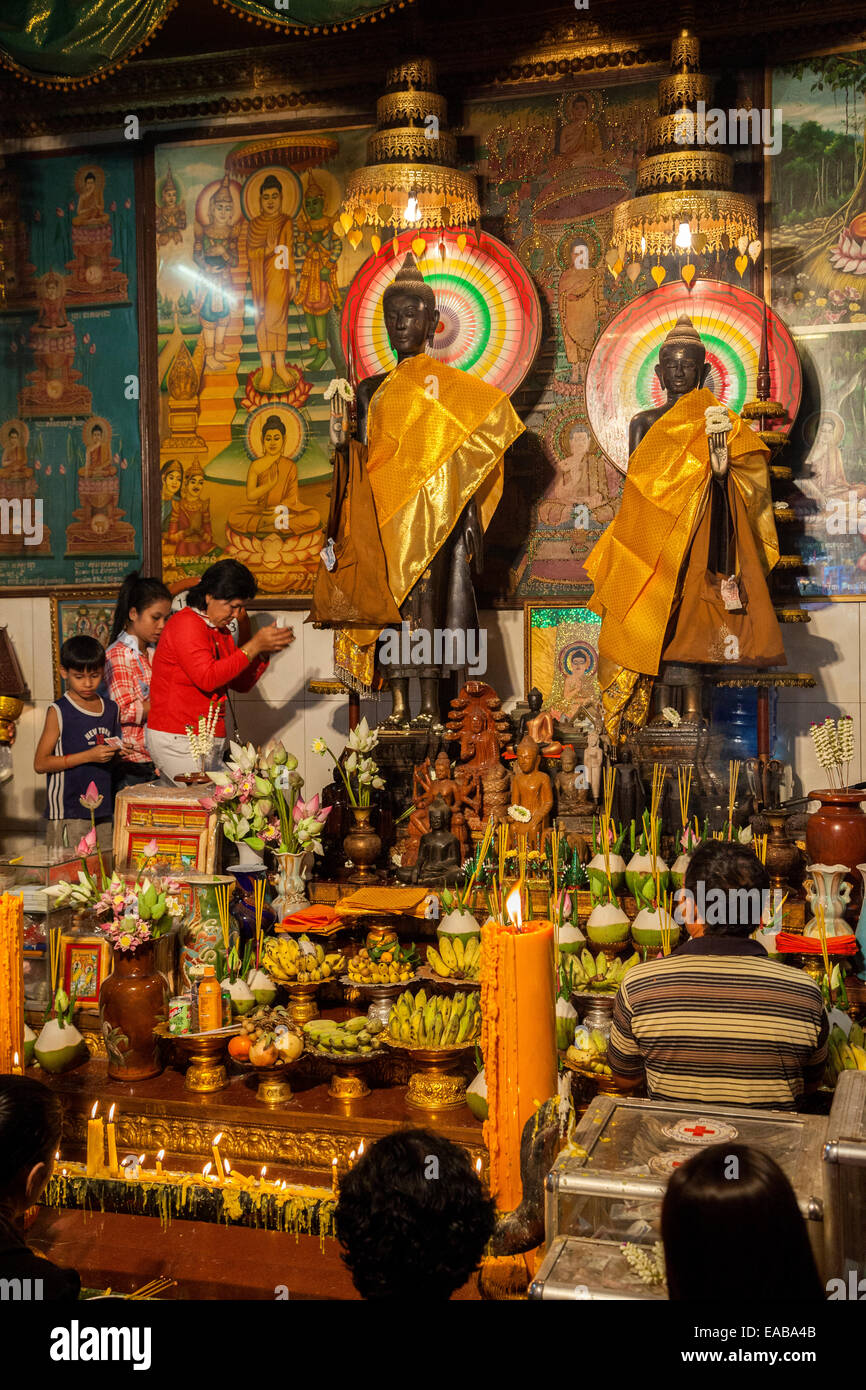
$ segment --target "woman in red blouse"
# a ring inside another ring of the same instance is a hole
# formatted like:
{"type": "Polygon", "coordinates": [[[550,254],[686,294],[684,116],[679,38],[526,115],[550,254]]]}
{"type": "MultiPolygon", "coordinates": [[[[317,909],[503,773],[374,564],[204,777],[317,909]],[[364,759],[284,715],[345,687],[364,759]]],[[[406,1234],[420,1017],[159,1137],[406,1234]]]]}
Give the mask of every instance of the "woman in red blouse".
{"type": "Polygon", "coordinates": [[[293,630],[270,624],[250,635],[244,605],[256,595],[257,587],[253,574],[241,563],[228,559],[211,566],[187,595],[187,606],[168,620],[153,657],[146,741],[151,759],[167,781],[198,770],[187,741],[186,727],[197,728],[199,717],[207,714],[213,698],[220,703],[215,745],[207,769],[217,769],[221,764],[225,738],[225,707],[228,690],[250,691],[265,670],[271,653],[281,650],[294,640],[293,630]],[[242,642],[237,647],[227,627],[234,617],[240,619],[242,642]]]}

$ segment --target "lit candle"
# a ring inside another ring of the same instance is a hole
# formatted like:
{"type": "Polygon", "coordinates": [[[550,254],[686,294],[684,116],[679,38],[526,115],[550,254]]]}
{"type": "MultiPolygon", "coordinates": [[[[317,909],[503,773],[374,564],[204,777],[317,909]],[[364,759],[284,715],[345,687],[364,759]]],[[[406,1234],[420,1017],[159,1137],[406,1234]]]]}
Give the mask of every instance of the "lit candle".
{"type": "Polygon", "coordinates": [[[162,1161],[165,1154],[165,1149],[160,1149],[156,1156],[156,1172],[158,1176],[163,1174],[163,1165],[162,1161]]]}
{"type": "Polygon", "coordinates": [[[118,1178],[119,1172],[116,1133],[116,1129],[114,1121],[115,1105],[114,1102],[109,1109],[107,1128],[108,1158],[109,1176],[118,1178]]]}
{"type": "Polygon", "coordinates": [[[545,920],[520,921],[516,904],[508,903],[513,915],[510,926],[487,922],[482,929],[482,970],[481,974],[482,1044],[488,1093],[488,1119],[482,1128],[489,1155],[489,1187],[501,1211],[515,1210],[521,1200],[520,1151],[523,1127],[535,1111],[536,1105],[557,1094],[557,1060],[553,989],[553,922],[545,920]]]}
{"type": "Polygon", "coordinates": [[[359,1142],[358,1153],[359,1159],[363,1154],[365,1150],[365,1147],[363,1139],[359,1142]]]}
{"type": "Polygon", "coordinates": [[[213,1165],[211,1160],[203,1167],[202,1174],[202,1179],[205,1184],[209,1181],[210,1175],[210,1170],[213,1165]]]}
{"type": "Polygon", "coordinates": [[[212,1142],[212,1151],[214,1159],[214,1166],[217,1182],[222,1184],[223,1178],[223,1165],[218,1146],[223,1136],[223,1132],[219,1132],[214,1138],[212,1142]]]}
{"type": "Polygon", "coordinates": [[[86,1175],[93,1178],[102,1172],[105,1164],[104,1133],[104,1123],[101,1117],[97,1119],[97,1114],[99,1107],[98,1099],[92,1107],[91,1116],[87,1123],[86,1175]]]}
{"type": "Polygon", "coordinates": [[[334,1156],[331,1163],[332,1169],[332,1192],[336,1197],[338,1194],[338,1160],[336,1156],[334,1156]]]}
{"type": "Polygon", "coordinates": [[[356,1151],[352,1150],[349,1155],[349,1169],[353,1166],[356,1156],[356,1151]]]}
{"type": "Polygon", "coordinates": [[[13,1055],[12,1074],[19,1075],[23,1075],[23,1068],[20,1064],[20,1059],[19,1054],[16,1050],[13,1055]]]}
{"type": "Polygon", "coordinates": [[[267,1167],[263,1166],[260,1173],[259,1184],[263,1190],[265,1186],[265,1179],[267,1171],[267,1167]]]}

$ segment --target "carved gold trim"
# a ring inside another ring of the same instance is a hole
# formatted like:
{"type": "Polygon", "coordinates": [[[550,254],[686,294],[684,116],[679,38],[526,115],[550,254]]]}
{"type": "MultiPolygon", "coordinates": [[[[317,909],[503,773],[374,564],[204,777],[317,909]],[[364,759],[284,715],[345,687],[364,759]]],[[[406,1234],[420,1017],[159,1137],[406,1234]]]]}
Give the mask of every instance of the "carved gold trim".
{"type": "Polygon", "coordinates": [[[362,212],[366,214],[366,221],[374,225],[388,225],[439,226],[443,223],[442,210],[447,209],[450,225],[463,225],[478,221],[480,212],[475,176],[439,165],[403,164],[380,164],[365,167],[353,172],[347,179],[343,207],[349,213],[362,212]],[[417,196],[420,216],[411,224],[406,223],[403,214],[408,198],[413,193],[417,196]],[[393,210],[387,222],[382,222],[378,215],[378,207],[385,203],[393,210]]]}
{"type": "Polygon", "coordinates": [[[418,58],[404,61],[387,70],[385,78],[385,88],[392,88],[404,85],[415,88],[434,88],[436,83],[436,68],[434,62],[427,58],[418,58]]]}
{"type": "Polygon", "coordinates": [[[648,156],[640,161],[637,178],[638,191],[643,191],[659,185],[684,184],[699,182],[727,189],[733,180],[733,161],[730,156],[703,147],[668,150],[658,154],[648,156]]]}
{"type": "Polygon", "coordinates": [[[664,78],[660,80],[658,98],[660,112],[673,111],[683,106],[694,105],[700,100],[710,105],[712,97],[712,81],[708,76],[697,73],[678,73],[664,78]]]}
{"type": "Polygon", "coordinates": [[[646,238],[646,254],[670,254],[672,236],[679,222],[688,221],[707,237],[707,249],[713,252],[727,249],[745,234],[751,239],[758,237],[757,216],[753,200],[743,195],[721,190],[687,191],[647,194],[618,205],[614,211],[612,244],[621,246],[633,256],[642,257],[641,238],[646,238]]]}
{"type": "Polygon", "coordinates": [[[756,674],[749,677],[723,678],[710,677],[712,683],[719,687],[732,688],[753,688],[760,685],[767,685],[784,686],[790,688],[814,688],[817,680],[811,675],[803,673],[772,674],[756,674]]]}
{"type": "Polygon", "coordinates": [[[456,161],[457,146],[455,136],[442,130],[436,138],[430,138],[424,129],[404,128],[376,131],[368,140],[368,159],[374,163],[388,163],[394,160],[405,159],[450,165],[456,161]]]}
{"type": "Polygon", "coordinates": [[[402,119],[424,121],[427,116],[434,115],[441,125],[447,124],[447,101],[438,91],[409,91],[387,92],[377,99],[376,110],[377,124],[384,125],[402,119]]]}
{"type": "Polygon", "coordinates": [[[792,554],[784,554],[779,557],[775,567],[776,569],[785,570],[794,569],[804,567],[805,562],[800,555],[792,554]]]}
{"type": "Polygon", "coordinates": [[[700,67],[701,49],[700,39],[695,35],[684,33],[673,39],[671,46],[671,64],[672,68],[683,66],[691,70],[697,71],[700,67]]]}

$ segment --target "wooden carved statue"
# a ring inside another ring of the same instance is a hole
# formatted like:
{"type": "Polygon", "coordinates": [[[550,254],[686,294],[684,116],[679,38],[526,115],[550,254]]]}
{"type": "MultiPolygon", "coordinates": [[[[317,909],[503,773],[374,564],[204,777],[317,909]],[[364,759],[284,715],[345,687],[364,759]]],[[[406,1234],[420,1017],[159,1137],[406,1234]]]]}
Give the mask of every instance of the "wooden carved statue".
{"type": "Polygon", "coordinates": [[[409,842],[403,856],[403,864],[414,864],[418,856],[420,843],[430,829],[429,809],[435,800],[441,799],[449,809],[451,831],[459,843],[461,864],[471,854],[471,838],[464,809],[477,820],[481,809],[481,786],[476,774],[471,774],[460,782],[452,774],[450,761],[446,753],[440,752],[436,758],[431,773],[430,758],[415,767],[413,775],[413,799],[415,810],[409,820],[408,827],[409,842]]]}
{"type": "MultiPolygon", "coordinates": [[[[501,701],[492,686],[482,682],[472,681],[466,683],[452,702],[445,735],[459,743],[459,764],[455,774],[459,782],[467,782],[472,775],[479,780],[485,792],[488,786],[496,805],[503,788],[499,771],[501,753],[510,747],[512,739],[510,720],[502,709],[501,701]]],[[[490,812],[483,796],[481,808],[474,818],[469,816],[470,828],[477,829],[490,812]]]]}

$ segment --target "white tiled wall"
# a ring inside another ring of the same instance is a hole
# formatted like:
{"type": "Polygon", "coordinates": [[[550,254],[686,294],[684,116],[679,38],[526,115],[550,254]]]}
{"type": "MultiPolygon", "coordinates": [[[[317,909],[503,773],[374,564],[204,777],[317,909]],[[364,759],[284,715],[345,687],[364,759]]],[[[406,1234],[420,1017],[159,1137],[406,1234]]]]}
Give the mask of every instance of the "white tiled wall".
{"type": "MultiPolygon", "coordinates": [[[[814,690],[779,690],[777,724],[793,759],[799,793],[823,785],[826,779],[814,761],[808,725],[829,715],[854,714],[858,736],[853,780],[861,780],[866,763],[860,761],[866,735],[866,603],[815,604],[810,625],[786,625],[783,630],[790,669],[814,674],[818,681],[814,690]]],[[[240,738],[260,744],[279,735],[298,757],[309,795],[330,779],[330,762],[311,753],[312,739],[322,735],[337,752],[347,733],[347,705],[344,697],[311,695],[307,681],[331,676],[331,634],[303,622],[303,613],[291,615],[297,641],[272,661],[270,669],[251,693],[233,696],[240,738]]],[[[0,623],[7,624],[32,696],[17,724],[13,779],[0,786],[0,849],[7,853],[40,834],[45,782],[32,771],[35,748],[53,692],[49,599],[38,598],[1,598],[0,623]]],[[[488,679],[509,707],[523,694],[523,613],[518,610],[496,610],[480,615],[488,631],[488,679]]],[[[363,710],[372,724],[386,715],[388,698],[365,703],[363,710]]]]}

